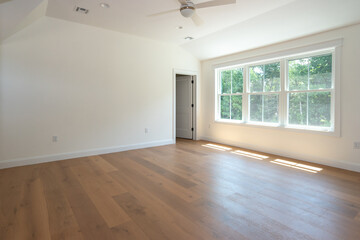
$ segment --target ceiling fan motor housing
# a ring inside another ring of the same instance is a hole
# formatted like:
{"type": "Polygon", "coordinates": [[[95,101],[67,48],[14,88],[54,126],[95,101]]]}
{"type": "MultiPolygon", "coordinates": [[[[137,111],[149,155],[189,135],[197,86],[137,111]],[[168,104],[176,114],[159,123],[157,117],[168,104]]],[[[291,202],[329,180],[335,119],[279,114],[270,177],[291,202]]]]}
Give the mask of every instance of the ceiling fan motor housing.
{"type": "Polygon", "coordinates": [[[182,5],[180,9],[180,11],[181,15],[187,18],[191,17],[194,13],[195,9],[194,4],[190,3],[187,4],[183,5],[182,5]]]}

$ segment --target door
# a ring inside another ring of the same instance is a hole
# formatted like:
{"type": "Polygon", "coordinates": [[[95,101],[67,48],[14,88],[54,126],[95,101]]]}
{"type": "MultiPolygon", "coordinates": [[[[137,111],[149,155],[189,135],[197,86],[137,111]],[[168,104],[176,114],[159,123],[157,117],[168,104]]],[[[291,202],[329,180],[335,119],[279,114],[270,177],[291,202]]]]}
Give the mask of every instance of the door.
{"type": "Polygon", "coordinates": [[[176,78],[176,137],[180,138],[193,139],[193,103],[192,76],[177,75],[176,78]]]}

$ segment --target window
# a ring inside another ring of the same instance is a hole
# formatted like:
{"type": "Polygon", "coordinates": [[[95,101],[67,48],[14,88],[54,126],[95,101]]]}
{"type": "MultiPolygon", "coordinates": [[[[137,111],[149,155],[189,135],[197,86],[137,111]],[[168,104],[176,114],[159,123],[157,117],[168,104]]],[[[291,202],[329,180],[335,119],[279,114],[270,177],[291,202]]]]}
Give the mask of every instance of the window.
{"type": "Polygon", "coordinates": [[[217,100],[216,105],[216,121],[244,124],[251,124],[271,126],[282,128],[288,128],[312,130],[327,132],[334,132],[335,126],[335,46],[326,50],[316,51],[308,53],[274,58],[270,60],[245,63],[232,67],[228,67],[216,69],[217,88],[216,91],[217,100]]]}
{"type": "Polygon", "coordinates": [[[242,121],[242,107],[243,97],[242,99],[243,91],[243,68],[236,68],[229,70],[224,70],[220,72],[220,94],[218,95],[220,102],[220,115],[221,119],[229,120],[242,121]]]}
{"type": "Polygon", "coordinates": [[[291,60],[288,61],[288,87],[289,91],[287,91],[288,105],[288,125],[296,125],[318,127],[331,127],[331,101],[333,88],[332,87],[332,54],[325,55],[291,60]]]}
{"type": "Polygon", "coordinates": [[[279,123],[279,104],[280,82],[280,62],[273,63],[264,65],[258,65],[249,67],[249,76],[250,92],[249,99],[250,111],[250,121],[256,122],[279,123]]]}

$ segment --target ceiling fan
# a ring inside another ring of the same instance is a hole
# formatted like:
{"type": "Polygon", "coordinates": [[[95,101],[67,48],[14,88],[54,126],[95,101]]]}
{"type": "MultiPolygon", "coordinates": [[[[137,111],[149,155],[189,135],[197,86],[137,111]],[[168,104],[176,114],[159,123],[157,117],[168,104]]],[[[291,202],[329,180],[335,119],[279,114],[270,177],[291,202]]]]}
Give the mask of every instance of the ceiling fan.
{"type": "Polygon", "coordinates": [[[170,10],[150,15],[147,17],[153,17],[162,15],[178,11],[180,11],[181,15],[186,18],[191,18],[195,24],[199,26],[199,25],[203,24],[203,20],[196,14],[196,9],[197,9],[220,6],[224,5],[235,4],[237,0],[214,0],[197,4],[195,4],[190,0],[177,0],[180,4],[180,8],[170,10]]]}

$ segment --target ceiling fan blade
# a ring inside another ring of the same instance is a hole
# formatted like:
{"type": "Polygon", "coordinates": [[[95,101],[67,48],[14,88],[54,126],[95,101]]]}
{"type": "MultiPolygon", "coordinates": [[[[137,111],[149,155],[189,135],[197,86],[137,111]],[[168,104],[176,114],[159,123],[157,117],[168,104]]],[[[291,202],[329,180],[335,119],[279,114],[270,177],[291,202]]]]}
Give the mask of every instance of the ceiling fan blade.
{"type": "Polygon", "coordinates": [[[187,3],[187,1],[185,0],[176,0],[182,5],[186,5],[187,3]]]}
{"type": "Polygon", "coordinates": [[[10,1],[12,0],[0,0],[0,4],[10,1]]]}
{"type": "Polygon", "coordinates": [[[162,12],[149,15],[146,17],[154,17],[164,15],[170,13],[179,11],[179,9],[174,9],[170,10],[162,12]]]}
{"type": "Polygon", "coordinates": [[[219,6],[223,5],[236,4],[236,0],[215,0],[206,2],[203,3],[195,4],[195,8],[197,9],[202,8],[212,7],[219,6]]]}
{"type": "Polygon", "coordinates": [[[199,15],[195,12],[194,13],[191,18],[195,25],[198,26],[202,26],[200,25],[204,24],[204,22],[199,15]]]}

